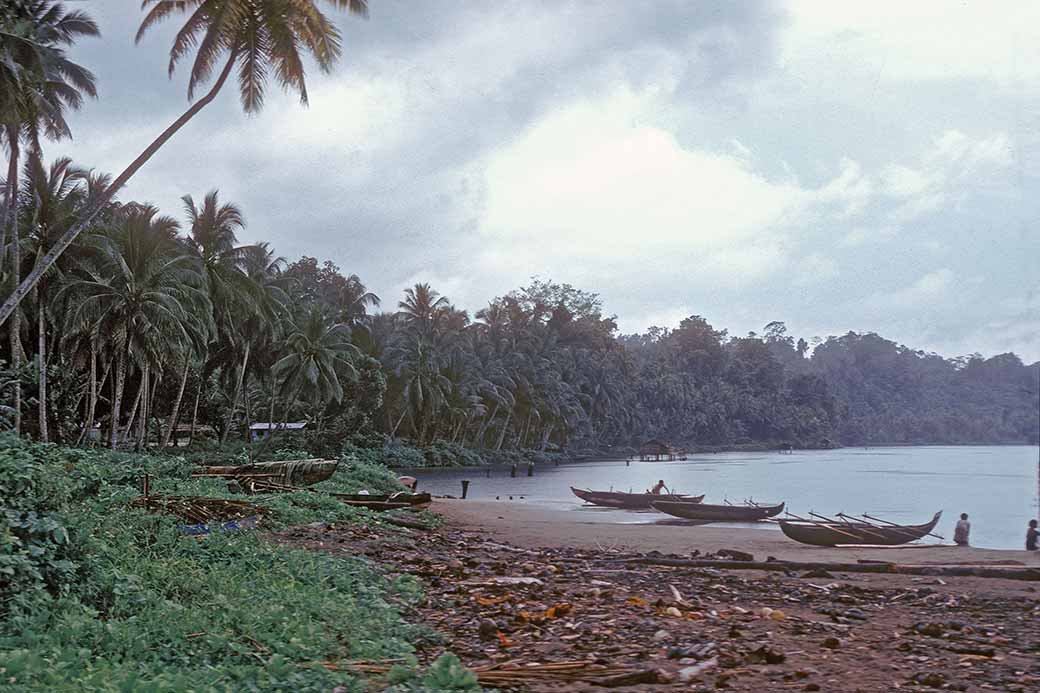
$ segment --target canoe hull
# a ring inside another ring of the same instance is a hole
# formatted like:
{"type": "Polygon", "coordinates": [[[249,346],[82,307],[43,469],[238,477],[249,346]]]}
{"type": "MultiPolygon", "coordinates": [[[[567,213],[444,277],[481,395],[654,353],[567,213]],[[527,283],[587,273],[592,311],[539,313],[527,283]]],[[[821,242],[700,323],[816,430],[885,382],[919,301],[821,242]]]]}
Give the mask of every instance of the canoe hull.
{"type": "Polygon", "coordinates": [[[338,500],[348,505],[367,508],[371,510],[380,511],[399,509],[419,509],[427,507],[432,499],[430,494],[426,492],[418,493],[406,493],[402,492],[388,495],[346,494],[331,494],[338,500]]]}
{"type": "Polygon", "coordinates": [[[620,509],[639,510],[647,510],[651,508],[651,504],[656,500],[673,500],[691,503],[700,503],[705,495],[694,496],[671,494],[653,494],[647,493],[637,494],[633,493],[594,491],[570,487],[574,495],[586,502],[596,506],[620,509]]]}
{"type": "Polygon", "coordinates": [[[333,475],[339,463],[337,460],[296,460],[292,461],[281,461],[265,462],[236,466],[213,466],[200,468],[200,476],[217,476],[228,479],[237,479],[253,477],[265,479],[292,486],[309,486],[328,479],[333,475]]]}
{"type": "Polygon", "coordinates": [[[771,506],[754,506],[695,504],[671,501],[655,501],[652,505],[653,509],[679,518],[704,522],[753,522],[763,520],[776,515],[783,511],[784,503],[771,506]]]}
{"type": "Polygon", "coordinates": [[[862,545],[897,546],[921,539],[932,531],[938,523],[942,513],[936,513],[930,522],[919,525],[903,525],[895,527],[882,527],[860,523],[824,523],[816,524],[799,521],[779,520],[780,529],[787,537],[804,544],[825,547],[862,545]]]}

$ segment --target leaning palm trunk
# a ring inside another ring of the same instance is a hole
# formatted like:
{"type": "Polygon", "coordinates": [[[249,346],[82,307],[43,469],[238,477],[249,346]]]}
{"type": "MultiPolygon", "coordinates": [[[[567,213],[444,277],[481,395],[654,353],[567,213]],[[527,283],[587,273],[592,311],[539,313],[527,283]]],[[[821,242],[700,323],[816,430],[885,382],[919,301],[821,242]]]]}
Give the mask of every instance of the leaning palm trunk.
{"type": "Polygon", "coordinates": [[[38,317],[38,338],[39,418],[40,440],[45,443],[49,441],[47,419],[47,372],[46,349],[46,323],[44,305],[40,295],[41,291],[37,291],[38,317]]]}
{"type": "Polygon", "coordinates": [[[500,432],[498,440],[495,449],[496,451],[501,449],[507,433],[511,419],[512,413],[511,409],[507,412],[507,416],[505,421],[500,432]]]}
{"type": "Polygon", "coordinates": [[[139,390],[140,415],[138,421],[138,425],[135,443],[135,450],[140,450],[142,446],[142,442],[145,437],[147,428],[148,408],[148,397],[149,389],[150,369],[146,366],[142,374],[142,381],[139,390]]]}
{"type": "Polygon", "coordinates": [[[190,364],[190,355],[185,355],[185,363],[179,388],[161,443],[160,447],[164,449],[168,446],[171,437],[176,424],[182,399],[186,385],[190,364]]]}
{"type": "MultiPolygon", "coordinates": [[[[11,227],[10,239],[11,253],[11,283],[16,292],[20,279],[20,252],[18,226],[18,177],[19,139],[21,135],[18,129],[8,126],[7,131],[10,154],[10,163],[7,184],[8,188],[5,209],[4,240],[7,240],[7,227],[11,227]]],[[[22,392],[19,371],[21,366],[20,313],[12,308],[10,331],[11,356],[12,368],[15,374],[13,381],[14,430],[19,435],[21,431],[21,406],[22,392]]]]}
{"type": "Polygon", "coordinates": [[[194,403],[191,423],[189,431],[188,445],[190,446],[194,437],[196,427],[199,402],[203,383],[201,378],[198,386],[194,403]]]}
{"type": "Polygon", "coordinates": [[[172,124],[167,128],[126,168],[99,197],[92,208],[75,224],[61,236],[29,274],[14,290],[0,308],[0,326],[13,315],[17,306],[62,254],[135,173],[179,130],[215,98],[229,76],[238,54],[236,49],[232,49],[227,62],[214,85],[207,93],[190,107],[172,124]]]}
{"type": "Polygon", "coordinates": [[[237,410],[241,394],[245,372],[249,362],[251,344],[247,341],[242,364],[236,380],[236,384],[232,404],[224,430],[221,437],[221,444],[225,443],[232,427],[232,423],[237,410]]]}
{"type": "Polygon", "coordinates": [[[89,409],[85,424],[76,443],[81,445],[87,434],[94,426],[96,415],[96,407],[98,399],[98,392],[104,385],[111,370],[114,360],[110,358],[107,362],[100,381],[95,382],[97,366],[97,343],[92,341],[91,350],[91,383],[89,409]]]}
{"type": "Polygon", "coordinates": [[[501,403],[496,401],[494,408],[490,414],[482,423],[475,439],[475,443],[482,448],[484,447],[484,442],[487,430],[490,424],[494,421],[501,403]]]}
{"type": "Polygon", "coordinates": [[[142,371],[140,382],[135,399],[126,424],[123,439],[124,442],[128,442],[132,434],[134,424],[137,420],[137,414],[141,404],[142,396],[142,391],[146,384],[144,371],[142,371]]]}
{"type": "Polygon", "coordinates": [[[10,139],[8,173],[5,183],[5,203],[2,208],[2,217],[0,217],[0,268],[2,268],[6,258],[8,226],[12,219],[17,223],[16,217],[11,214],[11,206],[17,204],[19,157],[19,143],[18,138],[20,134],[15,129],[15,136],[11,139],[12,130],[9,126],[6,131],[10,139]]]}
{"type": "Polygon", "coordinates": [[[126,368],[126,355],[124,349],[120,349],[116,371],[116,377],[114,383],[114,388],[111,417],[110,446],[112,450],[117,449],[121,403],[125,384],[126,368]]]}

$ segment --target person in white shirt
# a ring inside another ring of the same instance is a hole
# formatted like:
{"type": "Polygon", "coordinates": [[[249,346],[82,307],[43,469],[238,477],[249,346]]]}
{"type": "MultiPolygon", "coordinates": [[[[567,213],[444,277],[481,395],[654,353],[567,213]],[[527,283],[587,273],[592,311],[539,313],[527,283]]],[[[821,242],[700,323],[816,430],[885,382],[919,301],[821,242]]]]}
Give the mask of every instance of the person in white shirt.
{"type": "Polygon", "coordinates": [[[969,546],[970,523],[968,520],[968,516],[966,513],[962,513],[955,527],[954,538],[954,543],[959,546],[969,546]]]}

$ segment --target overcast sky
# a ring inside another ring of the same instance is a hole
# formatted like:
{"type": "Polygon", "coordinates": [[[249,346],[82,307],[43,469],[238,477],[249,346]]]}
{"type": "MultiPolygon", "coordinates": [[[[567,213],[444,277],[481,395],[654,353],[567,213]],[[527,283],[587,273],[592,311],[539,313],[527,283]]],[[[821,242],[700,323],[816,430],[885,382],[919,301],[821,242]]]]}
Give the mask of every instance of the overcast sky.
{"type": "MultiPolygon", "coordinates": [[[[357,274],[393,309],[404,287],[424,280],[471,312],[536,275],[598,292],[625,332],[669,326],[694,313],[737,335],[783,319],[796,337],[872,331],[913,347],[950,355],[1015,351],[1028,361],[1040,359],[1040,194],[1040,2],[751,2],[500,0],[372,0],[369,19],[350,18],[321,2],[344,32],[344,57],[329,77],[310,71],[308,109],[273,86],[261,116],[245,117],[231,88],[188,125],[134,177],[121,198],[151,202],[183,219],[179,197],[219,188],[222,198],[241,205],[249,225],[241,241],[269,240],[289,260],[311,254],[357,274]]],[[[185,73],[167,79],[166,56],[177,19],[134,46],[138,0],[93,0],[79,4],[99,21],[104,38],[83,42],[73,53],[98,76],[100,97],[71,118],[75,141],[49,146],[48,155],[69,154],[79,163],[116,173],[187,106],[185,73]]]]}

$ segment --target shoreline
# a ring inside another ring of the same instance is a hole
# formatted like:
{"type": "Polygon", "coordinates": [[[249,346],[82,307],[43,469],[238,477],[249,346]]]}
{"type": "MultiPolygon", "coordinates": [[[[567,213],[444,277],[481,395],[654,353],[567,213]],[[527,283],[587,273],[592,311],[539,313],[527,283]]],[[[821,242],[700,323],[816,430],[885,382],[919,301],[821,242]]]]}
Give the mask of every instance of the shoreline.
{"type": "Polygon", "coordinates": [[[626,516],[638,517],[641,513],[608,510],[560,509],[523,501],[464,500],[436,498],[431,508],[449,525],[460,529],[484,531],[508,543],[530,549],[559,548],[613,549],[686,555],[698,550],[701,554],[729,549],[753,554],[756,560],[776,559],[803,562],[853,562],[861,560],[943,565],[976,565],[1010,560],[1027,567],[1040,567],[1040,553],[1022,550],[958,547],[951,544],[913,544],[900,547],[817,547],[797,543],[785,537],[778,529],[750,526],[693,525],[667,519],[623,522],[626,516]]]}

